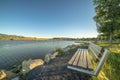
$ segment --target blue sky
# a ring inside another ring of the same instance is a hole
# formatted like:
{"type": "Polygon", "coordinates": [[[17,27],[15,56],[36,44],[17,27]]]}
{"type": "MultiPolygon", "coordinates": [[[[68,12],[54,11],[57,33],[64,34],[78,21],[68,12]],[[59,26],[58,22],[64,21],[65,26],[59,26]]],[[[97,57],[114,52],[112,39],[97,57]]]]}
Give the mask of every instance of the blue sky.
{"type": "Polygon", "coordinates": [[[95,14],[94,8],[92,0],[0,0],[0,33],[9,34],[26,36],[45,37],[71,37],[75,38],[88,37],[95,37],[97,36],[96,25],[93,19],[93,18],[95,14]]]}

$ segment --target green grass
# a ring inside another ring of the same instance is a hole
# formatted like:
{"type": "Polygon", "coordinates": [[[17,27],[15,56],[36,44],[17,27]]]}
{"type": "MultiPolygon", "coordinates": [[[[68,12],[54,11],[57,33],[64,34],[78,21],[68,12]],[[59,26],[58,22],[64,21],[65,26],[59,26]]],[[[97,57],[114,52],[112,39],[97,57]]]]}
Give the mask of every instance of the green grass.
{"type": "Polygon", "coordinates": [[[120,44],[116,43],[118,44],[112,44],[114,45],[110,48],[109,48],[107,43],[99,43],[97,44],[106,48],[110,51],[110,54],[107,60],[104,64],[98,76],[96,77],[94,77],[92,76],[91,80],[120,80],[120,75],[119,77],[120,73],[120,44]]]}

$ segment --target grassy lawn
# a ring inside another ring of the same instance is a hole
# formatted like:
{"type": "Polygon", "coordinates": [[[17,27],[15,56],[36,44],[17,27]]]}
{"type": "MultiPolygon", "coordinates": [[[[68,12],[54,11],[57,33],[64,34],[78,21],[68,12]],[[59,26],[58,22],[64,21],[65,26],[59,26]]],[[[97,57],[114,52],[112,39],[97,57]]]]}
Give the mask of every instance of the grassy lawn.
{"type": "Polygon", "coordinates": [[[118,44],[119,43],[113,44],[114,45],[110,48],[108,48],[108,44],[106,43],[99,43],[97,44],[106,48],[110,51],[110,54],[107,60],[104,64],[98,76],[96,77],[92,77],[91,80],[120,80],[120,75],[119,77],[120,73],[120,43],[118,44]]]}

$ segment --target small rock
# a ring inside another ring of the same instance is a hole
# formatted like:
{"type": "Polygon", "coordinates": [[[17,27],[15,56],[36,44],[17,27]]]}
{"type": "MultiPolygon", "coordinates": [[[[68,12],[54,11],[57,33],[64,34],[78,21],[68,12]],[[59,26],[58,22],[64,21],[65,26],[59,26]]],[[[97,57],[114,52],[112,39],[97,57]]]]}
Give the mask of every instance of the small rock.
{"type": "Polygon", "coordinates": [[[51,54],[47,54],[45,57],[44,61],[47,63],[50,61],[51,54]]]}
{"type": "Polygon", "coordinates": [[[58,52],[55,52],[55,54],[54,52],[52,56],[51,54],[51,59],[57,58],[56,57],[58,54],[58,52]]]}

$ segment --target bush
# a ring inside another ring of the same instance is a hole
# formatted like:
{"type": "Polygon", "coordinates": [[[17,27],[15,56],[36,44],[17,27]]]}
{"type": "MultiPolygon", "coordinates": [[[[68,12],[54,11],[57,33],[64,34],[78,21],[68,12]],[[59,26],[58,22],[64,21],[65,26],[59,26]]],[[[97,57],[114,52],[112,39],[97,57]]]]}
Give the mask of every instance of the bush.
{"type": "Polygon", "coordinates": [[[58,55],[56,57],[62,56],[64,53],[64,52],[61,48],[57,48],[56,51],[57,53],[58,51],[58,55]]]}
{"type": "Polygon", "coordinates": [[[19,65],[12,68],[14,69],[10,70],[15,73],[19,73],[21,71],[22,67],[22,65],[19,65]]]}

